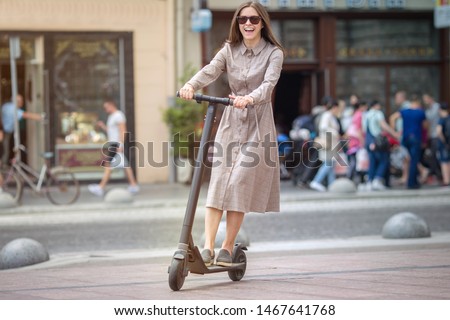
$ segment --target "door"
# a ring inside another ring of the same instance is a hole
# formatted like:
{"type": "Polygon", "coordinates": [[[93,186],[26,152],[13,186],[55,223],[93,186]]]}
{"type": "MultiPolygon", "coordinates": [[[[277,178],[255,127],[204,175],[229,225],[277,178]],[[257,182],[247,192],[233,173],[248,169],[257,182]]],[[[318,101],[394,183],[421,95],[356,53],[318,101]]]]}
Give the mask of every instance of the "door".
{"type": "Polygon", "coordinates": [[[297,116],[302,115],[309,114],[314,106],[319,104],[323,96],[330,95],[330,87],[329,74],[328,70],[321,70],[319,71],[290,71],[282,72],[276,88],[274,106],[274,112],[275,122],[279,129],[286,133],[290,130],[293,121],[297,116]]]}
{"type": "Polygon", "coordinates": [[[328,68],[323,70],[315,71],[311,73],[311,97],[312,107],[320,104],[324,96],[330,96],[331,91],[330,90],[330,77],[328,68]]]}

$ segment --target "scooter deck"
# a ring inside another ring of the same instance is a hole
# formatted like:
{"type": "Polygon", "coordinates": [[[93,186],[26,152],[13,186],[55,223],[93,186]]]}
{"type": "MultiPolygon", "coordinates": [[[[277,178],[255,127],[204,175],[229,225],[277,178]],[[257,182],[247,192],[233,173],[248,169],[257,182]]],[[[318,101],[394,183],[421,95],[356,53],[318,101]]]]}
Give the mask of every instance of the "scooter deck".
{"type": "Polygon", "coordinates": [[[207,267],[201,262],[195,263],[197,262],[194,262],[189,264],[189,271],[192,273],[198,274],[202,274],[213,273],[222,272],[239,269],[243,268],[245,265],[245,263],[232,263],[231,266],[222,266],[214,265],[207,267]]]}

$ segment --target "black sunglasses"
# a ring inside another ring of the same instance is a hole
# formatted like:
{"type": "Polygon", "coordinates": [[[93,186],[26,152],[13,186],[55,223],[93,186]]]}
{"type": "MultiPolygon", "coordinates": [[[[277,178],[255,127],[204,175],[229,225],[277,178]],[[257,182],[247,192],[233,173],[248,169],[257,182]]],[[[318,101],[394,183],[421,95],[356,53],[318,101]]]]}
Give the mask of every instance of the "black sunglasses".
{"type": "Polygon", "coordinates": [[[239,24],[245,24],[249,19],[250,21],[250,23],[255,25],[259,23],[261,21],[261,17],[259,16],[237,16],[237,20],[239,24]]]}

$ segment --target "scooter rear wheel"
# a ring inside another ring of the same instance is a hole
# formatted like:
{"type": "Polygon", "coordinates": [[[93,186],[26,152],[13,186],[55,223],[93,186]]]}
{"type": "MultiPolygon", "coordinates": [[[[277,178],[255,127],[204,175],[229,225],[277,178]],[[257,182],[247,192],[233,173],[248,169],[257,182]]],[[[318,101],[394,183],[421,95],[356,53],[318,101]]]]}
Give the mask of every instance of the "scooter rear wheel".
{"type": "Polygon", "coordinates": [[[243,277],[245,273],[247,264],[246,255],[244,251],[239,247],[234,250],[232,259],[233,263],[243,263],[243,265],[241,268],[228,271],[229,278],[233,281],[240,281],[243,277]]]}
{"type": "Polygon", "coordinates": [[[174,291],[177,291],[181,289],[184,283],[185,279],[184,264],[184,260],[181,260],[173,258],[171,264],[169,271],[169,284],[170,288],[174,291]]]}

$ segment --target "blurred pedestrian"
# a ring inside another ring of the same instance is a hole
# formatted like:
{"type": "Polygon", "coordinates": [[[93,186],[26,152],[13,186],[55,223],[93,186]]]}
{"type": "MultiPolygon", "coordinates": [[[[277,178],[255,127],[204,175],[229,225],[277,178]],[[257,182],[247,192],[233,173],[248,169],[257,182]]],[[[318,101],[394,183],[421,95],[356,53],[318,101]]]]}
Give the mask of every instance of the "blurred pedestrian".
{"type": "Polygon", "coordinates": [[[317,121],[326,109],[326,106],[318,105],[313,108],[310,114],[300,116],[294,120],[292,129],[290,133],[291,138],[294,140],[294,154],[300,157],[297,164],[293,170],[291,178],[292,178],[293,184],[301,188],[307,188],[317,172],[322,163],[318,157],[318,149],[313,147],[314,140],[318,133],[318,129],[317,126],[319,121],[317,121]]]}
{"type": "Polygon", "coordinates": [[[365,133],[365,146],[369,154],[369,170],[368,175],[367,190],[382,190],[386,189],[387,177],[389,173],[390,153],[390,145],[385,133],[388,133],[395,137],[399,136],[397,132],[389,126],[385,119],[385,115],[381,109],[382,107],[379,101],[375,100],[370,103],[369,111],[363,116],[363,129],[365,133]],[[379,144],[378,141],[383,141],[383,137],[386,137],[387,144],[379,144]]]}
{"type": "Polygon", "coordinates": [[[395,105],[397,106],[399,110],[408,109],[410,106],[411,102],[407,99],[407,95],[406,91],[402,90],[400,90],[395,93],[394,100],[395,105]]]}
{"type": "MultiPolygon", "coordinates": [[[[351,122],[345,134],[346,139],[348,139],[347,153],[349,165],[347,171],[347,178],[353,181],[356,171],[356,156],[358,151],[364,148],[365,138],[365,134],[363,130],[362,124],[363,114],[367,111],[368,107],[367,103],[364,101],[362,101],[354,104],[354,110],[351,122]]],[[[361,177],[361,182],[363,182],[363,177],[361,177]]]]}
{"type": "MultiPolygon", "coordinates": [[[[349,98],[349,103],[343,106],[343,110],[341,112],[340,119],[341,127],[343,132],[346,132],[351,124],[353,115],[356,109],[355,107],[359,102],[359,98],[356,94],[352,94],[349,98]]],[[[345,100],[343,103],[345,104],[345,100]]]]}
{"type": "Polygon", "coordinates": [[[442,179],[442,186],[450,186],[450,119],[449,108],[447,103],[441,103],[440,108],[440,119],[437,126],[437,135],[439,138],[439,160],[441,165],[442,179]]]}
{"type": "Polygon", "coordinates": [[[401,142],[403,146],[405,146],[409,153],[410,157],[410,161],[407,186],[408,189],[416,189],[421,187],[418,179],[419,165],[422,153],[423,134],[423,130],[427,130],[427,125],[426,116],[424,110],[422,109],[421,102],[418,96],[413,96],[411,100],[410,107],[407,109],[403,109],[394,113],[390,117],[390,122],[391,126],[394,126],[397,120],[401,118],[403,123],[402,137],[401,142]]]}
{"type": "MultiPolygon", "coordinates": [[[[408,109],[410,106],[410,101],[408,100],[406,91],[402,90],[400,90],[395,93],[394,98],[394,104],[397,108],[396,112],[397,111],[408,109]]],[[[397,132],[401,132],[403,127],[403,120],[400,116],[396,121],[395,125],[394,127],[397,132]]]]}
{"type": "Polygon", "coordinates": [[[338,154],[334,152],[339,144],[341,136],[340,133],[340,126],[338,119],[341,110],[337,101],[335,100],[321,116],[318,128],[318,138],[316,138],[317,147],[319,148],[319,159],[323,162],[314,178],[310,184],[310,188],[322,192],[327,191],[327,187],[323,183],[326,179],[327,186],[331,185],[335,179],[335,162],[336,164],[338,154]]]}
{"type": "Polygon", "coordinates": [[[108,115],[108,119],[106,125],[101,121],[98,122],[98,126],[107,133],[108,141],[108,152],[106,160],[102,164],[104,168],[103,176],[99,184],[92,184],[88,185],[88,190],[95,195],[99,196],[103,196],[105,192],[105,188],[110,178],[113,169],[119,167],[124,168],[126,176],[129,182],[128,191],[133,194],[138,193],[140,188],[137,184],[133,171],[129,164],[124,152],[124,146],[125,136],[127,131],[126,126],[126,119],[124,113],[119,109],[114,101],[109,100],[104,102],[103,107],[105,111],[108,115]]]}
{"type": "Polygon", "coordinates": [[[23,109],[24,105],[24,100],[22,95],[18,94],[16,97],[16,104],[12,100],[6,103],[2,107],[2,113],[3,137],[2,146],[3,144],[3,154],[1,160],[2,166],[9,166],[11,146],[14,134],[15,124],[15,112],[17,112],[17,121],[20,121],[21,119],[42,120],[43,118],[42,114],[24,111],[23,109]]]}
{"type": "Polygon", "coordinates": [[[434,98],[431,94],[425,93],[422,97],[424,103],[425,109],[426,118],[428,122],[428,134],[427,149],[428,159],[427,163],[430,170],[429,175],[434,175],[438,181],[442,181],[442,176],[439,162],[438,158],[439,148],[439,139],[437,131],[437,127],[440,119],[440,104],[434,100],[434,98]]]}
{"type": "Polygon", "coordinates": [[[0,169],[2,165],[3,145],[4,132],[3,129],[2,114],[0,111],[0,169]]]}

